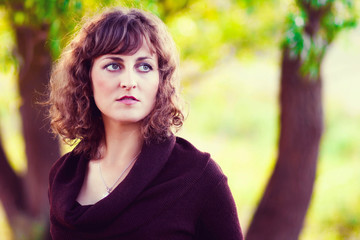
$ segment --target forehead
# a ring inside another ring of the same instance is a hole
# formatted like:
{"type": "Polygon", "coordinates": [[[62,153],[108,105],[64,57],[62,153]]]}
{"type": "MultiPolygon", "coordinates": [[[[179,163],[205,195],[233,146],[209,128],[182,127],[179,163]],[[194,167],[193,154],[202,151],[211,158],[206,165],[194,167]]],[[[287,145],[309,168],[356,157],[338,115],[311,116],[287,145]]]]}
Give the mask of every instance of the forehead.
{"type": "Polygon", "coordinates": [[[149,42],[145,40],[144,38],[140,47],[134,54],[134,55],[137,54],[135,55],[141,54],[145,54],[151,56],[156,57],[157,55],[155,51],[153,46],[149,44],[149,42]]]}
{"type": "MultiPolygon", "coordinates": [[[[127,52],[126,50],[124,53],[115,53],[115,54],[117,54],[129,56],[143,54],[145,54],[149,56],[157,56],[156,51],[153,45],[144,37],[141,38],[143,38],[141,42],[141,44],[139,44],[139,46],[131,51],[127,52]]],[[[114,54],[113,52],[109,54],[114,54]]]]}
{"type": "Polygon", "coordinates": [[[157,54],[153,51],[152,51],[150,46],[148,45],[146,41],[143,41],[143,43],[138,50],[134,53],[119,54],[117,53],[109,53],[101,55],[93,59],[93,64],[96,62],[108,59],[117,58],[121,59],[123,61],[131,61],[136,60],[134,61],[144,60],[146,59],[154,62],[153,64],[157,65],[158,63],[158,58],[157,54]]]}

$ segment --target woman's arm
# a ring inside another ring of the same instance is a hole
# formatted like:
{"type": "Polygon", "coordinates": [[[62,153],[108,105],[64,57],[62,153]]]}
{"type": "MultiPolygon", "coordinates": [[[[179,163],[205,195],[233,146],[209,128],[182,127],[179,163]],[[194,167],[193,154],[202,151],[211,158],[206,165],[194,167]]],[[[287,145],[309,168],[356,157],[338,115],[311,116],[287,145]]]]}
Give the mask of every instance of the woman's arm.
{"type": "Polygon", "coordinates": [[[210,192],[203,206],[202,212],[197,227],[197,235],[196,239],[203,240],[243,240],[243,238],[239,222],[235,203],[228,185],[226,176],[224,177],[213,190],[214,191],[210,192]]]}

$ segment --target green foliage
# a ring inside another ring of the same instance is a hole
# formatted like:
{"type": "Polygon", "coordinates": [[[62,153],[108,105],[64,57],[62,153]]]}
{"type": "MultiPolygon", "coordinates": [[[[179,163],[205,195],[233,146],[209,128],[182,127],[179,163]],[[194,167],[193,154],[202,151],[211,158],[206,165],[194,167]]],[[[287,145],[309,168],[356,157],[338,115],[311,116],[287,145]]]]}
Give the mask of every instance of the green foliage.
{"type": "Polygon", "coordinates": [[[309,6],[314,9],[319,9],[327,5],[332,3],[337,0],[297,0],[298,4],[301,5],[305,6],[309,6]]]}
{"type": "Polygon", "coordinates": [[[215,1],[197,0],[189,3],[186,8],[176,13],[171,17],[166,18],[166,22],[176,41],[181,48],[181,54],[184,59],[190,59],[200,65],[200,69],[207,69],[212,67],[230,55],[235,55],[244,58],[255,55],[253,54],[266,52],[277,47],[277,42],[280,38],[281,31],[281,27],[287,6],[286,1],[281,0],[265,1],[215,1]]]}
{"type": "Polygon", "coordinates": [[[283,44],[290,50],[290,56],[294,58],[295,58],[300,55],[304,47],[304,41],[303,36],[305,20],[306,14],[305,16],[304,12],[301,12],[297,14],[295,13],[290,13],[287,17],[287,23],[288,27],[286,31],[283,44]]]}
{"type": "Polygon", "coordinates": [[[76,22],[80,17],[83,12],[83,6],[81,0],[65,0],[61,1],[57,1],[56,4],[53,4],[52,7],[53,14],[49,23],[50,27],[49,36],[49,44],[54,60],[59,56],[62,47],[67,39],[63,38],[74,28],[76,22]]]}
{"type": "Polygon", "coordinates": [[[320,72],[320,67],[323,57],[328,46],[334,39],[340,31],[351,27],[355,27],[357,16],[353,0],[297,0],[297,7],[288,15],[287,22],[287,28],[284,40],[283,41],[283,46],[289,49],[291,58],[300,58],[302,62],[301,74],[311,80],[318,79],[320,72]],[[320,26],[316,26],[317,23],[311,22],[318,17],[319,19],[320,26]]]}
{"type": "Polygon", "coordinates": [[[339,32],[344,29],[348,28],[352,28],[356,27],[357,23],[358,15],[356,11],[356,8],[353,1],[349,0],[344,0],[336,3],[331,11],[323,17],[322,25],[325,31],[324,33],[325,37],[328,41],[328,42],[332,42],[339,32]]]}
{"type": "Polygon", "coordinates": [[[48,40],[49,47],[54,58],[55,58],[59,55],[64,35],[72,29],[76,20],[81,16],[83,9],[81,0],[16,0],[12,1],[8,0],[4,0],[4,5],[7,11],[7,16],[10,25],[15,26],[28,26],[34,29],[49,29],[49,35],[48,40]]]}
{"type": "Polygon", "coordinates": [[[286,0],[258,1],[234,1],[228,0],[220,1],[198,0],[194,1],[182,0],[177,1],[163,0],[123,0],[115,3],[109,0],[98,1],[66,0],[5,0],[8,11],[10,22],[20,25],[29,25],[40,28],[45,26],[49,27],[49,46],[55,59],[59,56],[60,50],[68,40],[74,27],[84,13],[96,11],[100,8],[106,6],[123,6],[141,8],[152,12],[165,21],[176,42],[181,48],[181,55],[183,59],[191,59],[197,62],[201,68],[209,68],[228,55],[249,56],[255,51],[261,52],[267,51],[270,46],[276,48],[276,43],[280,38],[281,28],[278,27],[283,23],[286,7],[280,8],[276,6],[286,6],[286,0]],[[21,8],[14,8],[15,3],[20,3],[21,8]]]}
{"type": "Polygon", "coordinates": [[[16,62],[13,54],[14,38],[11,27],[7,20],[6,16],[7,16],[5,8],[2,6],[0,6],[0,42],[1,42],[0,47],[0,73],[2,73],[6,74],[11,72],[14,71],[14,66],[16,66],[16,62]]]}

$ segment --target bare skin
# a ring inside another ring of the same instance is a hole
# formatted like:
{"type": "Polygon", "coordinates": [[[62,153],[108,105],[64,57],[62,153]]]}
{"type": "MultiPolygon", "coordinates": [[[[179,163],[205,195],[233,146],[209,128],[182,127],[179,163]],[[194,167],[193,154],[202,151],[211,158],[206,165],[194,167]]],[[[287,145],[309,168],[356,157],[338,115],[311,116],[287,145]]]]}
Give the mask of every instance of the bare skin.
{"type": "MultiPolygon", "coordinates": [[[[121,173],[141,150],[142,144],[141,136],[138,127],[133,125],[128,126],[122,126],[117,128],[118,131],[115,131],[114,127],[107,127],[106,142],[106,149],[104,146],[104,154],[102,158],[97,160],[92,160],[89,162],[88,169],[83,185],[79,194],[77,200],[81,205],[87,205],[94,204],[108,195],[100,174],[99,165],[101,163],[101,168],[102,176],[108,187],[111,187],[116,181],[121,173]]],[[[114,186],[114,188],[123,181],[131,169],[135,162],[133,162],[128,169],[114,186]]]]}
{"type": "Polygon", "coordinates": [[[145,40],[142,46],[134,55],[120,55],[110,54],[101,56],[94,61],[91,74],[95,103],[101,112],[104,125],[105,134],[105,138],[98,150],[101,157],[89,161],[88,168],[82,187],[76,200],[82,205],[89,205],[94,204],[108,195],[104,183],[113,189],[123,181],[135,163],[131,161],[138,155],[141,150],[143,142],[143,138],[141,132],[141,124],[143,119],[151,112],[154,107],[159,84],[159,75],[157,61],[157,56],[151,52],[145,40]],[[127,170],[121,175],[126,168],[127,170]]]}

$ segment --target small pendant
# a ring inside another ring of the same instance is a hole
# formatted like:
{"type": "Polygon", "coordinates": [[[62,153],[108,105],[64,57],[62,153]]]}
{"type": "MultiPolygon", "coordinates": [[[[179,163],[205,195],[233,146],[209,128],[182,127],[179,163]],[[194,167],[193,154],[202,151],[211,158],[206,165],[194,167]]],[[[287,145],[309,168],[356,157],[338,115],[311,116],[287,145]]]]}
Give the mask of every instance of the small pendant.
{"type": "Polygon", "coordinates": [[[104,198],[108,196],[109,194],[110,193],[106,192],[102,194],[103,199],[104,198]]]}

